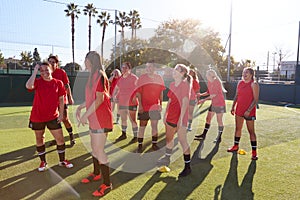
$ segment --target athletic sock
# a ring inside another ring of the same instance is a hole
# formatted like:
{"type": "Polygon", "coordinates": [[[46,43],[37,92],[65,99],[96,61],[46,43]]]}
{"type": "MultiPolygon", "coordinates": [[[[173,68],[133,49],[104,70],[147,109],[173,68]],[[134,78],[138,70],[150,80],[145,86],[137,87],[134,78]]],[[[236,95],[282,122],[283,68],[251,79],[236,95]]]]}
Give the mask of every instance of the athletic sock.
{"type": "Polygon", "coordinates": [[[172,149],[166,148],[165,155],[165,157],[169,158],[169,160],[172,154],[172,149]]]}
{"type": "Polygon", "coordinates": [[[203,136],[207,136],[206,135],[210,127],[210,124],[207,123],[206,122],[205,127],[202,134],[203,136]]]}
{"type": "Polygon", "coordinates": [[[192,120],[188,120],[188,129],[190,129],[192,124],[192,120]]]}
{"type": "Polygon", "coordinates": [[[73,135],[73,130],[71,126],[70,128],[66,128],[67,132],[68,130],[69,135],[73,135]]]}
{"type": "Polygon", "coordinates": [[[190,164],[191,160],[190,158],[190,154],[188,154],[184,155],[186,154],[183,155],[185,164],[185,168],[190,168],[190,164]]]}
{"type": "Polygon", "coordinates": [[[144,138],[138,138],[138,144],[141,145],[142,145],[144,138]]]}
{"type": "Polygon", "coordinates": [[[60,162],[64,161],[65,159],[65,144],[61,144],[63,145],[57,145],[57,150],[59,157],[60,162]]]}
{"type": "Polygon", "coordinates": [[[120,114],[117,114],[116,122],[118,123],[120,118],[120,114]]]}
{"type": "Polygon", "coordinates": [[[46,155],[45,148],[45,144],[41,146],[36,146],[37,151],[38,153],[38,157],[39,155],[40,160],[46,162],[46,160],[45,153],[46,155]]]}
{"type": "Polygon", "coordinates": [[[132,128],[134,138],[135,137],[137,137],[138,131],[138,127],[134,127],[135,128],[132,128]]]}
{"type": "Polygon", "coordinates": [[[221,137],[222,134],[224,129],[224,126],[218,126],[218,137],[221,137]]]}
{"type": "Polygon", "coordinates": [[[158,136],[152,136],[152,144],[157,144],[158,136]]]}
{"type": "Polygon", "coordinates": [[[251,146],[253,151],[256,151],[257,147],[257,141],[251,141],[251,146]]]}
{"type": "Polygon", "coordinates": [[[109,163],[105,163],[107,164],[100,164],[100,168],[102,173],[103,181],[103,182],[106,186],[110,186],[110,181],[109,166],[108,167],[109,163]]]}
{"type": "Polygon", "coordinates": [[[97,158],[93,156],[93,164],[94,170],[93,174],[98,175],[100,174],[100,167],[99,162],[97,158]]]}
{"type": "Polygon", "coordinates": [[[240,137],[236,137],[235,135],[234,140],[234,145],[237,146],[239,145],[240,137]]]}
{"type": "Polygon", "coordinates": [[[127,126],[122,125],[121,127],[122,129],[122,135],[126,135],[127,126]]]}

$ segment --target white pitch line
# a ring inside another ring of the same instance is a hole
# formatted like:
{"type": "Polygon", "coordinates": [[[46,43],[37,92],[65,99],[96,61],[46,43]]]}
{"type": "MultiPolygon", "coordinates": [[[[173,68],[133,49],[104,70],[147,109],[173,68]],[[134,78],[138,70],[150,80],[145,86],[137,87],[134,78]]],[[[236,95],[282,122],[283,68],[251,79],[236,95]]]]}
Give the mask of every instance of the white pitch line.
{"type": "Polygon", "coordinates": [[[296,113],[300,113],[300,112],[290,108],[287,106],[295,105],[293,104],[286,104],[284,107],[287,109],[296,113]]]}

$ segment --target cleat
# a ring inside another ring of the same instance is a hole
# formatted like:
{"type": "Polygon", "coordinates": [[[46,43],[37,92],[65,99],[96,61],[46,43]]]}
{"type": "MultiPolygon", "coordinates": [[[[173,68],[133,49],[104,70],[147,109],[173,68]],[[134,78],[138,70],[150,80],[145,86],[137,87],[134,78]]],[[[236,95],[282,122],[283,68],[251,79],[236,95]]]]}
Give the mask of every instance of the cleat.
{"type": "Polygon", "coordinates": [[[128,143],[131,144],[136,143],[138,141],[137,137],[133,137],[133,139],[128,143]]]}
{"type": "Polygon", "coordinates": [[[165,156],[163,157],[157,161],[157,165],[160,166],[168,166],[170,163],[170,157],[165,156]]]}
{"type": "Polygon", "coordinates": [[[152,150],[155,151],[156,151],[160,149],[157,145],[158,144],[153,143],[152,146],[152,150]]]}
{"type": "Polygon", "coordinates": [[[194,141],[195,140],[204,140],[206,136],[207,135],[202,134],[200,135],[195,135],[194,141]]]}
{"type": "Polygon", "coordinates": [[[121,141],[126,139],[128,137],[124,134],[123,134],[120,136],[115,140],[116,142],[121,141]]]}
{"type": "Polygon", "coordinates": [[[72,168],[73,166],[74,165],[67,160],[65,160],[60,162],[59,161],[59,166],[63,166],[67,168],[72,168]]]}
{"type": "Polygon", "coordinates": [[[239,150],[239,146],[237,145],[236,145],[232,146],[232,147],[227,149],[227,152],[235,152],[239,150]]]}
{"type": "Polygon", "coordinates": [[[56,141],[55,140],[51,140],[53,141],[50,141],[49,146],[48,144],[49,148],[51,146],[57,145],[56,141]]]}
{"type": "Polygon", "coordinates": [[[183,177],[187,176],[192,172],[191,168],[184,168],[182,172],[177,176],[179,177],[183,177]]]}
{"type": "Polygon", "coordinates": [[[104,184],[101,184],[97,190],[93,192],[93,196],[100,197],[104,196],[105,195],[111,191],[112,189],[112,184],[111,184],[108,186],[104,184]]]}
{"type": "Polygon", "coordinates": [[[258,160],[258,158],[256,150],[252,150],[252,155],[251,159],[254,160],[258,160]]]}
{"type": "Polygon", "coordinates": [[[89,183],[93,181],[97,181],[101,179],[101,174],[97,175],[96,175],[92,173],[88,175],[88,177],[81,180],[81,183],[89,183]]]}
{"type": "Polygon", "coordinates": [[[41,161],[40,165],[38,169],[39,172],[42,172],[46,170],[47,168],[47,163],[45,161],[41,161]]]}

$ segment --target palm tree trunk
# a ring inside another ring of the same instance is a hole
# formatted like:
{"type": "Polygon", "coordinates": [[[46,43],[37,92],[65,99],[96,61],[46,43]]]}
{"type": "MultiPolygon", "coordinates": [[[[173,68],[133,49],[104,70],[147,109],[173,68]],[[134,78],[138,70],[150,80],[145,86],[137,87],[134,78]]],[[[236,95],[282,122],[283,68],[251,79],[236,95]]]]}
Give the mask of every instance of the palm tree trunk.
{"type": "Polygon", "coordinates": [[[103,27],[102,37],[101,44],[101,58],[103,62],[103,54],[104,40],[106,28],[105,24],[103,27]]]}
{"type": "Polygon", "coordinates": [[[74,15],[72,15],[71,19],[71,23],[72,29],[71,27],[72,37],[72,53],[73,65],[71,70],[71,74],[74,74],[72,73],[75,67],[75,53],[74,55],[75,50],[74,46],[75,36],[74,38],[75,34],[74,21],[74,15]]]}
{"type": "Polygon", "coordinates": [[[89,14],[89,26],[88,37],[88,41],[89,47],[88,48],[90,52],[91,50],[91,14],[89,14]]]}

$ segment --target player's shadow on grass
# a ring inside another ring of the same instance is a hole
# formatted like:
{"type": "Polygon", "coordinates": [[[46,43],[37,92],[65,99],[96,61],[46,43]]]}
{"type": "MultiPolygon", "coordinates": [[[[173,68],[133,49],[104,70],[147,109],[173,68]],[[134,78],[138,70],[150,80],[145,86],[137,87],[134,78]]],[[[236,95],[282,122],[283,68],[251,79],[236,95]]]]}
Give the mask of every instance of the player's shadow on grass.
{"type": "Polygon", "coordinates": [[[252,191],[252,187],[253,183],[254,175],[256,171],[256,161],[251,161],[250,166],[249,164],[248,170],[242,181],[241,185],[239,185],[238,180],[237,170],[238,164],[237,153],[233,153],[230,164],[230,168],[223,186],[221,195],[221,199],[227,199],[238,200],[242,199],[249,200],[253,200],[254,198],[254,194],[252,191]]]}
{"type": "MultiPolygon", "coordinates": [[[[49,199],[56,195],[58,199],[64,198],[65,199],[71,199],[78,198],[82,195],[90,196],[90,193],[86,193],[85,188],[73,188],[66,179],[76,173],[80,170],[92,164],[92,162],[90,153],[88,153],[71,160],[70,161],[74,164],[74,168],[68,169],[55,165],[50,168],[44,172],[39,172],[35,169],[30,171],[24,170],[25,172],[18,173],[18,175],[8,178],[0,182],[0,194],[1,198],[6,199],[36,199],[42,196],[46,198],[45,194],[50,195],[49,199]],[[56,189],[51,194],[51,190],[54,186],[60,189],[56,189]],[[55,186],[60,185],[59,188],[55,186]]],[[[80,180],[77,181],[80,182],[80,180]]]]}
{"type": "Polygon", "coordinates": [[[204,146],[204,141],[200,141],[200,142],[197,148],[194,152],[191,160],[192,173],[188,176],[183,178],[169,177],[160,177],[161,173],[155,173],[145,184],[131,199],[142,199],[145,195],[151,188],[156,183],[163,181],[163,182],[168,183],[166,185],[160,192],[155,199],[169,199],[172,193],[172,199],[185,199],[202,183],[213,167],[211,161],[214,156],[218,151],[219,147],[219,143],[216,143],[214,147],[208,155],[203,159],[201,157],[201,152],[204,146]]]}

